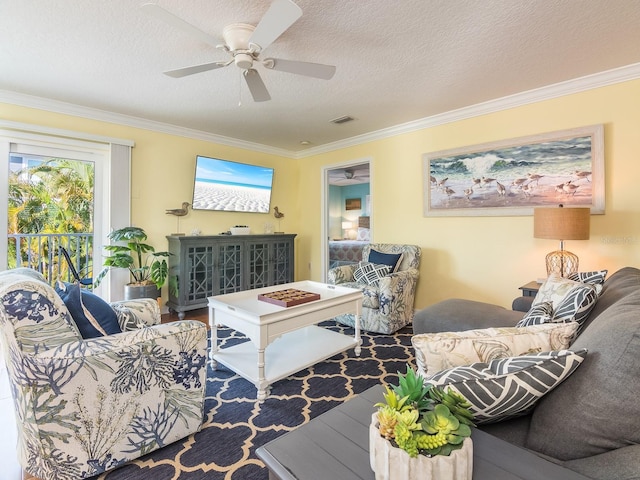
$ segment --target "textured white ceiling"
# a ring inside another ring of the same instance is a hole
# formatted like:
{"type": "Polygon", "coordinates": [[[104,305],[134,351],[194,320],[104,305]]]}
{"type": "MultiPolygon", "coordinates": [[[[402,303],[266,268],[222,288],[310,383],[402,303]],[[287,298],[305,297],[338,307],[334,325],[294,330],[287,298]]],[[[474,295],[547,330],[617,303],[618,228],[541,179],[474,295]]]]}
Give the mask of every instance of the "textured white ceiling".
{"type": "MultiPolygon", "coordinates": [[[[640,0],[296,0],[304,15],[264,52],[268,56],[336,65],[336,75],[328,81],[299,76],[258,67],[273,100],[254,104],[235,65],[175,80],[161,73],[166,70],[226,59],[225,53],[147,15],[139,7],[146,0],[0,0],[0,90],[43,97],[294,151],[333,142],[529,90],[640,62],[640,0]],[[338,126],[328,121],[344,115],[355,117],[355,121],[338,126]]],[[[234,22],[257,24],[268,7],[270,0],[157,0],[159,5],[222,41],[222,28],[234,22]]]]}

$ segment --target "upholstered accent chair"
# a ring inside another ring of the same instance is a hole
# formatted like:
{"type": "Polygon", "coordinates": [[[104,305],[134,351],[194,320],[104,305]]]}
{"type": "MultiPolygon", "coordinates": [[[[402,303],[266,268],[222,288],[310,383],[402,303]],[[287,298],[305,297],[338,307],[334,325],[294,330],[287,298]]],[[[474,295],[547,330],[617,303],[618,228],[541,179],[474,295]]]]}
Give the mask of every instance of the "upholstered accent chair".
{"type": "Polygon", "coordinates": [[[160,325],[160,311],[156,300],[146,299],[111,303],[123,333],[83,339],[62,299],[37,271],[26,269],[16,269],[0,273],[0,340],[14,402],[18,434],[18,455],[20,463],[28,473],[45,480],[73,480],[94,476],[169,444],[200,430],[203,420],[204,394],[206,375],[207,332],[205,324],[195,321],[180,321],[160,325]]]}
{"type": "MultiPolygon", "coordinates": [[[[372,243],[363,247],[363,261],[357,264],[341,266],[328,270],[328,283],[359,289],[363,291],[364,299],[360,327],[366,331],[390,334],[411,323],[413,317],[415,292],[419,276],[419,268],[421,256],[421,247],[414,245],[372,243]],[[388,271],[377,263],[391,259],[388,271]],[[393,256],[401,255],[393,266],[393,256]]],[[[349,326],[355,326],[355,316],[351,314],[337,316],[335,320],[349,326]]]]}

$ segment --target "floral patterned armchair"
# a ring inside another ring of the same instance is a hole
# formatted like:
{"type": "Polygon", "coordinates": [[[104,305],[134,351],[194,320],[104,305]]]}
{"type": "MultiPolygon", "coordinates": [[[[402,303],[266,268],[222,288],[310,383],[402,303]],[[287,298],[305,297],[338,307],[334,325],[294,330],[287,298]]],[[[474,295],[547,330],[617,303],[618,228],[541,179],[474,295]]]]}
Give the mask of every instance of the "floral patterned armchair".
{"type": "MultiPolygon", "coordinates": [[[[396,271],[384,276],[377,281],[377,285],[371,285],[357,281],[353,274],[357,272],[359,264],[341,266],[328,270],[328,282],[362,290],[364,296],[362,314],[360,321],[360,327],[367,331],[389,334],[394,332],[412,322],[414,310],[414,299],[419,273],[418,269],[420,264],[421,252],[420,247],[413,245],[379,244],[368,244],[363,249],[363,262],[369,262],[369,258],[372,251],[388,254],[402,254],[396,271]]],[[[336,316],[335,321],[351,326],[355,325],[355,316],[351,314],[336,316]]]]}
{"type": "Polygon", "coordinates": [[[157,301],[148,299],[127,301],[112,304],[123,332],[86,340],[81,337],[63,301],[37,271],[26,269],[16,269],[0,273],[0,337],[14,402],[18,433],[18,455],[20,463],[27,472],[41,479],[72,480],[93,476],[176,441],[200,429],[203,421],[207,336],[206,327],[202,322],[186,321],[160,324],[160,313],[157,301]]]}

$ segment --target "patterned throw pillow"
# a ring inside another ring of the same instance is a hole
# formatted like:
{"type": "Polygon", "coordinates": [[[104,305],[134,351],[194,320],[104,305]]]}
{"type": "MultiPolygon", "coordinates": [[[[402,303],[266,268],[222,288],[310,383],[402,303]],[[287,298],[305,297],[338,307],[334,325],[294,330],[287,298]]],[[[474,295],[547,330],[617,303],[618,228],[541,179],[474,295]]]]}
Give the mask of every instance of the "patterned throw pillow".
{"type": "Polygon", "coordinates": [[[585,359],[587,349],[574,351],[564,350],[494,360],[489,363],[477,363],[467,366],[457,367],[440,372],[424,382],[426,383],[451,388],[464,396],[471,404],[475,424],[490,423],[526,414],[540,398],[565,380],[585,359]]]}
{"type": "Polygon", "coordinates": [[[578,327],[576,322],[568,323],[548,323],[526,327],[518,327],[490,328],[464,331],[460,332],[450,332],[414,335],[411,340],[415,351],[415,355],[418,372],[426,378],[448,368],[480,362],[489,362],[495,359],[554,350],[566,349],[571,345],[578,327]]]}
{"type": "Polygon", "coordinates": [[[608,270],[604,270],[585,272],[577,272],[570,274],[567,278],[574,281],[590,284],[595,286],[598,295],[601,293],[603,286],[608,270]]]}
{"type": "Polygon", "coordinates": [[[356,241],[370,241],[370,229],[368,228],[359,227],[357,231],[356,241]]]}
{"type": "Polygon", "coordinates": [[[554,313],[552,302],[543,302],[536,305],[532,305],[530,309],[524,316],[515,326],[519,328],[534,325],[552,322],[554,313]]]}
{"type": "Polygon", "coordinates": [[[598,297],[595,287],[589,284],[589,288],[577,287],[571,290],[554,310],[553,322],[567,322],[574,321],[582,325],[595,305],[598,297]]]}
{"type": "Polygon", "coordinates": [[[559,322],[576,321],[582,324],[597,302],[597,294],[594,285],[575,281],[552,274],[542,285],[532,303],[533,306],[546,302],[552,302],[554,314],[553,322],[559,322]]]}
{"type": "Polygon", "coordinates": [[[381,265],[368,262],[360,262],[354,273],[354,279],[360,283],[365,283],[371,286],[378,286],[379,280],[390,273],[391,269],[388,265],[381,265]]]}

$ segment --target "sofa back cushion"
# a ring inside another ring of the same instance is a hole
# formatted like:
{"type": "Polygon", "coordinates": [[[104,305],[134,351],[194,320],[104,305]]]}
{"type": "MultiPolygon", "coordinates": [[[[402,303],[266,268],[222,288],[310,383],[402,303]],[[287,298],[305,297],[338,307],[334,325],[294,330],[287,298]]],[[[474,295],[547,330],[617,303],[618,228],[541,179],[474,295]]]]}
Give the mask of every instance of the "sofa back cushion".
{"type": "Polygon", "coordinates": [[[580,368],[569,378],[541,400],[533,412],[526,447],[561,460],[570,460],[595,455],[640,442],[640,376],[640,269],[626,268],[617,272],[606,281],[600,298],[588,321],[587,326],[573,344],[572,349],[586,348],[589,353],[580,368]]]}

